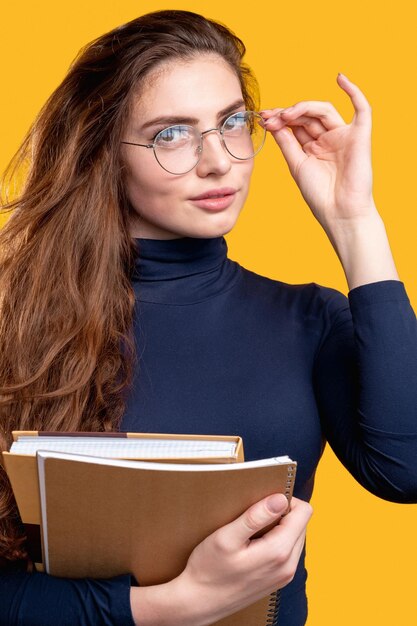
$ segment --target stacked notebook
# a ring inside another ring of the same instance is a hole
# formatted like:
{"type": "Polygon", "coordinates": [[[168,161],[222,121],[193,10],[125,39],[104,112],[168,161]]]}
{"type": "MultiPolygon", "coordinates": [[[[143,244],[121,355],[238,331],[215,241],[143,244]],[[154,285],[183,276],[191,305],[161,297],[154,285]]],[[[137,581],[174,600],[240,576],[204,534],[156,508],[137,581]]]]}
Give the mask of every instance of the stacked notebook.
{"type": "MultiPolygon", "coordinates": [[[[16,432],[11,450],[4,454],[4,461],[24,524],[41,527],[42,555],[45,571],[56,576],[73,577],[107,577],[131,573],[141,585],[152,585],[167,582],[181,573],[194,547],[215,530],[235,519],[252,504],[275,492],[283,492],[291,500],[297,464],[287,457],[277,457],[248,462],[243,462],[243,444],[239,437],[134,434],[121,436],[50,434],[16,432]]],[[[258,626],[275,623],[278,596],[272,595],[216,623],[220,626],[258,626]]]]}

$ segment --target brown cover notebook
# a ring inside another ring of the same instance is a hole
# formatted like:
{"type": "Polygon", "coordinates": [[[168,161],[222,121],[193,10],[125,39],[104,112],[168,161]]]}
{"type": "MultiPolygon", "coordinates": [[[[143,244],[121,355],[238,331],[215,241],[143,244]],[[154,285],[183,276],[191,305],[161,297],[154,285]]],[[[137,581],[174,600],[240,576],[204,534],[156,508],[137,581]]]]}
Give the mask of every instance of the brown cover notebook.
{"type": "MultiPolygon", "coordinates": [[[[76,446],[90,446],[92,450],[96,450],[95,445],[103,446],[102,442],[107,446],[113,442],[120,444],[140,442],[149,442],[156,440],[161,443],[176,444],[183,441],[198,444],[205,443],[205,454],[207,454],[207,445],[215,444],[217,449],[219,441],[228,445],[220,447],[224,452],[204,458],[201,454],[187,459],[180,455],[167,457],[166,450],[152,448],[152,460],[168,462],[207,463],[232,463],[244,460],[243,442],[240,436],[231,436],[149,433],[131,433],[111,432],[107,433],[85,432],[77,432],[13,431],[13,443],[11,449],[15,448],[16,443],[23,444],[25,452],[3,452],[3,462],[11,484],[25,530],[27,538],[27,547],[31,560],[35,563],[38,570],[43,571],[41,544],[40,522],[41,518],[37,467],[35,453],[32,448],[37,444],[42,447],[55,446],[58,451],[63,441],[69,441],[76,446]],[[226,456],[226,450],[229,446],[231,450],[226,456]],[[93,443],[96,439],[100,444],[93,443]]],[[[122,458],[143,459],[140,454],[131,455],[131,451],[127,451],[122,458]]],[[[90,451],[85,453],[99,456],[105,452],[90,451]]],[[[81,448],[73,452],[83,453],[81,448]]],[[[107,449],[106,454],[112,456],[107,449]]]]}
{"type": "MultiPolygon", "coordinates": [[[[56,576],[73,577],[109,577],[124,573],[132,573],[141,585],[151,585],[166,582],[175,577],[182,571],[193,548],[216,529],[235,519],[252,504],[275,492],[282,492],[291,498],[297,464],[286,457],[244,463],[207,465],[152,463],[103,459],[85,456],[41,451],[37,453],[42,511],[45,570],[56,576]]],[[[275,593],[231,616],[218,622],[216,626],[261,626],[274,623],[275,593]]]]}

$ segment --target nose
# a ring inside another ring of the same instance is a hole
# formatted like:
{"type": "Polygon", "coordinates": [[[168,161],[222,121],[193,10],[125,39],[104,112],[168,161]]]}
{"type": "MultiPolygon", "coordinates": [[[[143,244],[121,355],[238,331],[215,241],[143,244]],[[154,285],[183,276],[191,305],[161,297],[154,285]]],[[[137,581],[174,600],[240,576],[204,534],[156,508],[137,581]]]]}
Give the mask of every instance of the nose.
{"type": "Polygon", "coordinates": [[[222,175],[226,174],[230,169],[232,164],[231,160],[232,158],[226,150],[223,144],[219,131],[216,129],[211,129],[202,133],[202,152],[199,162],[196,167],[198,175],[202,177],[205,177],[211,174],[222,175]]]}

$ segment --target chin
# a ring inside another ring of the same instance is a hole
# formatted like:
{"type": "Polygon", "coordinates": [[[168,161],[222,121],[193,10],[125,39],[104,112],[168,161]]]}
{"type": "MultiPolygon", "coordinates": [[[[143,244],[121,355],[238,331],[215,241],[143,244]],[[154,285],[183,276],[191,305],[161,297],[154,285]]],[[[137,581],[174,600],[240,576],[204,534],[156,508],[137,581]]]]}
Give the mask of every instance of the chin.
{"type": "Polygon", "coordinates": [[[194,232],[187,234],[182,235],[186,237],[201,238],[212,238],[221,237],[229,233],[233,228],[234,224],[227,227],[221,227],[213,228],[215,227],[200,229],[196,229],[194,232]]]}
{"type": "Polygon", "coordinates": [[[210,219],[205,223],[197,224],[192,235],[184,235],[197,238],[212,238],[224,236],[233,229],[239,216],[235,214],[226,214],[226,212],[210,216],[209,217],[218,219],[210,219]]]}

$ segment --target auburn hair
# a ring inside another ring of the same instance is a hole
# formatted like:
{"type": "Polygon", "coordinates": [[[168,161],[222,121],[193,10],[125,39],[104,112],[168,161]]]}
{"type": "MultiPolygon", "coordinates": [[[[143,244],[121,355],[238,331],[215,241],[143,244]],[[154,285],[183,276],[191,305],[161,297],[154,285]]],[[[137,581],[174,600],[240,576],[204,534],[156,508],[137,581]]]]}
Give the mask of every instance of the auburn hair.
{"type": "MultiPolygon", "coordinates": [[[[192,12],[164,10],[147,14],[118,27],[94,40],[80,51],[62,82],[45,103],[3,177],[2,212],[12,212],[0,235],[0,450],[9,449],[12,430],[87,431],[109,431],[117,429],[124,411],[124,395],[132,379],[135,357],[132,329],[134,297],[131,281],[137,250],[129,231],[131,208],[124,187],[124,165],[121,159],[120,142],[134,99],[146,86],[146,77],[159,65],[174,59],[189,59],[202,54],[214,54],[223,58],[234,70],[240,82],[247,109],[256,110],[258,94],[256,80],[243,60],[245,45],[224,25],[192,12]],[[21,190],[11,198],[9,191],[21,179],[21,190]]],[[[28,560],[24,533],[8,479],[1,462],[0,467],[0,562],[4,564],[19,560],[28,560]]]]}

